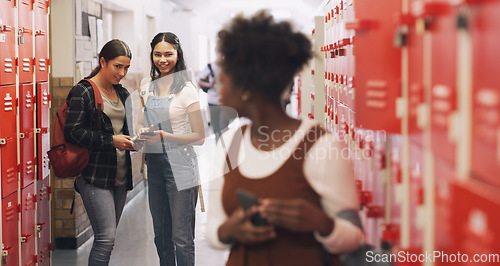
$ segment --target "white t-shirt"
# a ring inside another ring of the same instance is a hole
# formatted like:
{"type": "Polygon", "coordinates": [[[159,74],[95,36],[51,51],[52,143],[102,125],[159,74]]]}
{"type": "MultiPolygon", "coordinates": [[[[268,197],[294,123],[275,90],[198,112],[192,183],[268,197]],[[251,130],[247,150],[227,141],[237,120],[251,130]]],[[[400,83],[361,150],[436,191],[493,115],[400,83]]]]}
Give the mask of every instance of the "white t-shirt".
{"type": "MultiPolygon", "coordinates": [[[[304,161],[304,174],[313,189],[318,193],[322,207],[326,214],[335,220],[335,225],[331,234],[325,237],[320,237],[318,233],[314,233],[316,238],[330,253],[338,253],[358,247],[364,237],[361,230],[350,222],[335,216],[340,212],[346,210],[359,210],[359,205],[353,171],[349,161],[337,155],[342,151],[343,147],[332,134],[325,134],[311,147],[304,161]]],[[[256,179],[266,177],[281,168],[298,146],[314,123],[309,120],[303,120],[299,128],[286,143],[271,151],[263,151],[255,148],[251,142],[250,125],[246,128],[239,149],[238,162],[231,161],[232,165],[237,164],[242,175],[256,179]]],[[[224,184],[223,171],[227,152],[224,149],[219,141],[216,150],[216,154],[212,179],[217,179],[218,182],[213,182],[207,206],[208,211],[207,240],[214,248],[228,248],[229,246],[219,241],[217,232],[219,227],[228,218],[222,206],[221,192],[224,184]]],[[[230,128],[222,137],[227,150],[235,134],[242,134],[238,126],[230,128]]]]}
{"type": "MultiPolygon", "coordinates": [[[[187,82],[183,88],[180,92],[171,96],[172,100],[169,109],[169,115],[171,126],[172,126],[173,134],[180,134],[191,133],[191,128],[189,123],[188,112],[187,107],[194,103],[199,102],[198,94],[198,90],[191,82],[187,82]]],[[[145,104],[149,95],[153,94],[149,90],[149,82],[141,82],[141,91],[147,92],[142,96],[145,104]]],[[[169,95],[164,97],[170,97],[169,95]]]]}
{"type": "Polygon", "coordinates": [[[188,112],[187,107],[194,103],[199,102],[198,95],[198,89],[191,83],[187,83],[182,90],[178,93],[174,95],[169,109],[170,120],[173,130],[173,134],[183,134],[191,132],[191,128],[189,122],[188,116],[188,112]]]}

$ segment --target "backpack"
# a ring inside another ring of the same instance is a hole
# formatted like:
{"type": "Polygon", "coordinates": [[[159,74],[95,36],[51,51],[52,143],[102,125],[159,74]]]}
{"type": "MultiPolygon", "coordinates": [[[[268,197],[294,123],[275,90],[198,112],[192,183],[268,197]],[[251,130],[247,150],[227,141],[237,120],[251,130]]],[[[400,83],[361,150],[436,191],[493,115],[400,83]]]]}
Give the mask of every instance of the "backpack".
{"type": "MultiPolygon", "coordinates": [[[[53,129],[52,147],[48,152],[48,156],[53,170],[56,176],[60,178],[71,178],[79,175],[88,164],[89,158],[89,154],[88,149],[66,141],[64,137],[64,130],[68,109],[66,101],[57,111],[53,129]]],[[[99,90],[95,83],[88,79],[85,79],[79,82],[85,81],[89,82],[93,89],[96,108],[98,116],[102,115],[102,111],[103,101],[99,90]]]]}
{"type": "MultiPolygon", "coordinates": [[[[215,77],[215,75],[213,71],[212,67],[210,63],[208,63],[207,66],[210,72],[208,76],[206,78],[202,79],[202,80],[206,82],[210,82],[210,77],[213,78],[215,77]]],[[[212,87],[207,87],[201,86],[200,87],[205,93],[212,87]]]]}

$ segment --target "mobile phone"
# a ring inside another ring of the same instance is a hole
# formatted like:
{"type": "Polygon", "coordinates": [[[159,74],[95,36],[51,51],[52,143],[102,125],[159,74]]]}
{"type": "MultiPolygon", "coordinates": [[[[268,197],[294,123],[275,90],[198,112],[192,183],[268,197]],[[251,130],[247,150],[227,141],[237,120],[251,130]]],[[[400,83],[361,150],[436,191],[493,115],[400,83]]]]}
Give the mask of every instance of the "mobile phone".
{"type": "MultiPolygon", "coordinates": [[[[244,210],[246,210],[255,205],[258,205],[258,197],[253,194],[249,192],[242,189],[237,189],[236,191],[236,195],[240,204],[244,210]]],[[[266,220],[261,217],[259,213],[256,213],[255,215],[251,217],[251,223],[256,226],[264,226],[268,224],[266,220]]]]}
{"type": "Polygon", "coordinates": [[[143,143],[147,141],[146,139],[136,138],[138,139],[133,140],[134,144],[138,144],[143,143]]]}
{"type": "Polygon", "coordinates": [[[149,132],[143,132],[139,134],[141,135],[148,136],[152,136],[156,135],[156,133],[148,131],[149,132]]]}

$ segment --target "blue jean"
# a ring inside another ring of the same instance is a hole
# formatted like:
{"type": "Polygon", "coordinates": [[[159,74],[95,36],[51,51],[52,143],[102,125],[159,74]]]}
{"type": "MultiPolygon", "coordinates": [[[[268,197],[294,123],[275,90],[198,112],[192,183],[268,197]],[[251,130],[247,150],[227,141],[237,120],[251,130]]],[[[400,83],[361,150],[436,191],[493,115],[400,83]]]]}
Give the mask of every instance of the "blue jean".
{"type": "Polygon", "coordinates": [[[155,236],[155,243],[161,266],[175,266],[177,261],[177,266],[194,266],[195,262],[195,248],[194,244],[195,228],[195,208],[197,200],[198,186],[194,186],[178,191],[171,167],[166,154],[147,154],[146,159],[148,167],[148,181],[149,205],[152,217],[155,236]]]}
{"type": "Polygon", "coordinates": [[[119,222],[126,200],[127,190],[126,186],[122,186],[110,188],[100,188],[88,183],[82,178],[77,178],[77,185],[90,221],[94,234],[94,240],[89,259],[89,266],[93,266],[108,265],[115,240],[116,228],[119,222]]]}

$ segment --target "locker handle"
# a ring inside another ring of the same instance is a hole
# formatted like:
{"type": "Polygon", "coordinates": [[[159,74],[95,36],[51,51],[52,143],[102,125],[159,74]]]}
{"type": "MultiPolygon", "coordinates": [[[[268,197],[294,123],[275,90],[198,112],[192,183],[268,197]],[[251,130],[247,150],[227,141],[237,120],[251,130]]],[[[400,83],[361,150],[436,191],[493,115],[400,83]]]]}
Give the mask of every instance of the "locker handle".
{"type": "Polygon", "coordinates": [[[35,32],[35,36],[45,36],[46,34],[46,32],[42,30],[36,30],[35,32]]]}
{"type": "Polygon", "coordinates": [[[32,31],[28,28],[22,27],[20,27],[19,30],[19,34],[28,33],[26,34],[31,34],[32,31]]]}
{"type": "Polygon", "coordinates": [[[0,32],[10,32],[12,31],[12,27],[7,25],[0,25],[0,32]]]}
{"type": "Polygon", "coordinates": [[[378,28],[378,24],[376,21],[372,20],[363,20],[359,19],[352,22],[346,23],[346,29],[349,30],[370,30],[378,28]]]}
{"type": "Polygon", "coordinates": [[[27,235],[22,235],[20,239],[22,243],[24,243],[28,242],[31,237],[33,237],[32,235],[26,234],[27,235]]]}

